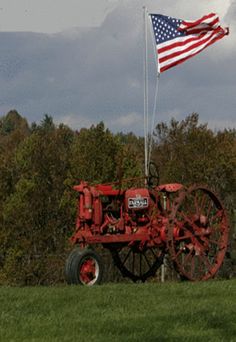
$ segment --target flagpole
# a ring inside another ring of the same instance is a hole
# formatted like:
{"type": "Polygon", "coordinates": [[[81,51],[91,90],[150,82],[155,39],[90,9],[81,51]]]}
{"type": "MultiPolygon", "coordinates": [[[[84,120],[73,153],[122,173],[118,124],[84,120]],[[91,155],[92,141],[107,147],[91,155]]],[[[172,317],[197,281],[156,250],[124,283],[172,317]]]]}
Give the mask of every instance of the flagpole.
{"type": "MultiPolygon", "coordinates": [[[[157,74],[157,78],[160,78],[160,72],[158,62],[157,47],[156,49],[155,37],[154,32],[151,28],[152,25],[150,25],[149,28],[150,28],[150,32],[152,39],[153,49],[155,57],[155,61],[157,74]]],[[[150,24],[151,22],[150,16],[149,15],[150,24]]]]}
{"type": "Polygon", "coordinates": [[[144,58],[143,63],[144,83],[144,160],[145,176],[148,177],[148,63],[147,58],[148,60],[147,53],[147,9],[144,5],[143,7],[143,11],[144,27],[144,58]]]}
{"type": "Polygon", "coordinates": [[[155,120],[156,112],[158,95],[159,87],[160,76],[160,72],[158,62],[157,50],[155,44],[155,39],[154,32],[151,28],[152,25],[150,16],[149,14],[148,18],[150,22],[149,29],[150,29],[150,33],[152,38],[153,50],[155,58],[156,71],[157,73],[156,86],[154,102],[153,111],[152,121],[150,133],[150,139],[148,149],[149,155],[148,153],[147,167],[149,170],[149,167],[151,159],[152,147],[153,143],[153,139],[155,120]]]}

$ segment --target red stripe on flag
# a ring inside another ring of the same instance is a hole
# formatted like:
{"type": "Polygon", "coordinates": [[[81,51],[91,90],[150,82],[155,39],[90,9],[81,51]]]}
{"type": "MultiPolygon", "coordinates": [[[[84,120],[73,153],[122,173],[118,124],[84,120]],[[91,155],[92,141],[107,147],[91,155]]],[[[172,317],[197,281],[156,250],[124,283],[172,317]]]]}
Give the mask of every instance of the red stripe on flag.
{"type": "MultiPolygon", "coordinates": [[[[169,59],[171,59],[178,56],[188,52],[202,45],[203,45],[209,41],[216,35],[218,36],[219,32],[220,33],[218,29],[216,33],[215,30],[210,36],[205,39],[199,40],[194,44],[191,45],[185,49],[180,51],[178,51],[168,55],[161,58],[159,58],[159,62],[161,63],[169,59]]],[[[224,36],[224,33],[223,34],[224,36]]],[[[160,52],[159,53],[160,55],[160,52]]]]}
{"type": "Polygon", "coordinates": [[[215,22],[211,24],[213,25],[203,24],[198,27],[192,27],[189,29],[187,29],[185,30],[186,34],[197,34],[203,31],[210,31],[216,29],[218,25],[216,27],[217,21],[215,21],[215,22]]]}
{"type": "Polygon", "coordinates": [[[169,64],[162,67],[160,67],[160,72],[162,72],[181,63],[182,63],[188,59],[196,55],[209,46],[222,38],[225,34],[219,35],[213,39],[205,46],[201,49],[196,52],[185,57],[181,58],[177,60],[172,63],[169,64]]]}
{"type": "MultiPolygon", "coordinates": [[[[211,13],[207,15],[206,15],[199,19],[195,21],[189,21],[191,22],[186,21],[182,21],[181,25],[180,26],[179,30],[185,30],[195,26],[199,25],[205,21],[216,16],[216,14],[215,13],[211,13]]],[[[219,19],[217,16],[216,20],[219,21],[219,19]]],[[[208,23],[209,25],[213,25],[210,23],[212,22],[208,23]]]]}
{"type": "Polygon", "coordinates": [[[189,43],[200,39],[203,38],[206,33],[203,33],[198,36],[193,37],[189,37],[189,38],[183,41],[178,41],[174,43],[170,43],[170,44],[158,49],[159,53],[162,53],[174,48],[183,46],[189,43]]]}

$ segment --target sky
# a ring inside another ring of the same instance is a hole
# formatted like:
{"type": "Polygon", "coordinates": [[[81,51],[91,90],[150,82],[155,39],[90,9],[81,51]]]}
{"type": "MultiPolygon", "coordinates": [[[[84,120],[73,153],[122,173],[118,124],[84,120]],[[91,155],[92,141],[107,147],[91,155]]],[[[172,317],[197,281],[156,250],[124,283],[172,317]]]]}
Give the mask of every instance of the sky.
{"type": "MultiPolygon", "coordinates": [[[[0,0],[0,116],[5,115],[10,109],[15,109],[30,122],[40,122],[45,114],[51,115],[56,123],[64,123],[75,129],[88,127],[101,121],[114,132],[120,131],[127,132],[132,131],[136,134],[143,135],[143,6],[147,6],[148,12],[169,15],[176,18],[194,20],[210,12],[218,12],[223,26],[229,26],[231,34],[186,62],[161,74],[159,86],[155,124],[161,121],[169,122],[171,118],[182,120],[191,113],[198,112],[201,123],[208,123],[209,127],[215,130],[227,128],[236,128],[236,33],[236,0],[164,0],[82,0],[0,0]]],[[[149,109],[152,116],[156,79],[156,66],[151,35],[149,31],[148,57],[149,63],[149,109]]]]}

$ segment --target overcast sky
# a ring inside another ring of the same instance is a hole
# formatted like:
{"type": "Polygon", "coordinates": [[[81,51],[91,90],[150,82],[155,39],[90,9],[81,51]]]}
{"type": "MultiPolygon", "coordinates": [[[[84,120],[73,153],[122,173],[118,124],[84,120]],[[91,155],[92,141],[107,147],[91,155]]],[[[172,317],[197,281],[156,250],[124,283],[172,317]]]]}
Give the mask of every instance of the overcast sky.
{"type": "MultiPolygon", "coordinates": [[[[14,108],[30,121],[40,121],[45,113],[52,115],[56,123],[63,122],[76,129],[103,121],[113,131],[133,131],[138,134],[142,134],[143,121],[143,15],[142,6],[146,5],[149,12],[165,14],[182,19],[196,19],[210,12],[218,12],[223,25],[230,27],[230,35],[208,48],[200,54],[184,63],[161,74],[158,98],[157,121],[168,121],[173,117],[180,120],[193,112],[199,113],[202,122],[208,122],[212,129],[236,128],[236,34],[236,1],[223,0],[154,0],[150,1],[142,0],[82,0],[0,0],[0,115],[6,114],[9,110],[14,108]]],[[[150,108],[152,108],[153,92],[155,87],[156,73],[153,49],[150,41],[148,54],[149,58],[150,90],[150,108]]]]}

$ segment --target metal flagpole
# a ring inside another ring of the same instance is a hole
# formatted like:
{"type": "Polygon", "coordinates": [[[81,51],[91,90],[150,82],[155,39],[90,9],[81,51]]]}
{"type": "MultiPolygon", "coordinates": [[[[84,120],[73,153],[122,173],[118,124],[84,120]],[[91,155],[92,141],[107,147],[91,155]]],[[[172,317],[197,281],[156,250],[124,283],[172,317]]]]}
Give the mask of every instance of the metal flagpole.
{"type": "MultiPolygon", "coordinates": [[[[155,44],[155,38],[153,30],[151,30],[152,40],[154,53],[155,57],[157,73],[157,78],[155,94],[154,103],[153,113],[151,130],[151,134],[153,134],[154,127],[154,123],[156,111],[157,101],[159,86],[160,76],[160,72],[158,62],[157,50],[155,44]]],[[[161,281],[163,284],[165,280],[166,262],[166,258],[164,257],[163,263],[161,266],[161,281]]],[[[147,169],[149,169],[149,167],[151,156],[153,140],[152,141],[152,136],[150,136],[149,154],[148,156],[147,165],[147,169]]],[[[151,26],[152,25],[148,26],[151,27],[151,26]]]]}
{"type": "Polygon", "coordinates": [[[143,65],[144,79],[144,151],[145,175],[147,178],[148,174],[148,63],[147,58],[148,60],[147,53],[147,9],[144,5],[143,8],[144,28],[144,61],[143,65]]]}
{"type": "MultiPolygon", "coordinates": [[[[144,5],[143,9],[144,27],[144,51],[143,66],[144,72],[143,70],[144,76],[144,152],[145,176],[148,177],[149,175],[149,170],[151,158],[152,149],[153,145],[153,137],[155,121],[157,102],[159,87],[160,73],[158,63],[157,52],[155,44],[155,38],[153,29],[151,34],[155,58],[156,69],[157,71],[157,76],[155,94],[153,110],[152,118],[151,123],[151,129],[149,126],[149,91],[148,84],[149,86],[148,73],[148,30],[147,25],[151,24],[151,19],[149,15],[146,7],[144,5]],[[149,24],[148,20],[150,21],[149,24]]],[[[151,29],[152,24],[149,27],[151,29]]]]}
{"type": "Polygon", "coordinates": [[[160,77],[160,73],[158,63],[157,49],[156,48],[155,37],[153,29],[151,29],[152,24],[151,23],[151,19],[149,15],[150,27],[149,25],[150,31],[150,33],[152,37],[153,49],[155,57],[155,61],[157,73],[157,77],[159,78],[160,77]]]}
{"type": "MultiPolygon", "coordinates": [[[[143,6],[144,30],[144,51],[143,66],[144,72],[143,70],[144,76],[144,149],[145,171],[145,176],[148,177],[149,173],[149,166],[151,157],[151,153],[153,141],[152,137],[154,129],[157,100],[159,87],[159,83],[160,73],[158,67],[157,51],[155,47],[154,40],[155,39],[153,30],[151,34],[155,58],[156,67],[157,71],[157,78],[154,103],[153,109],[153,113],[151,125],[150,136],[149,133],[149,104],[148,71],[148,29],[147,27],[149,23],[148,20],[149,19],[151,25],[151,22],[146,6],[143,6]]],[[[149,28],[151,28],[150,24],[149,28]]]]}

